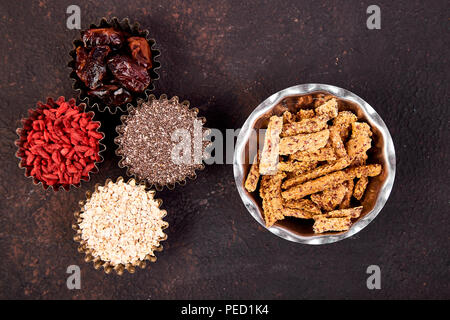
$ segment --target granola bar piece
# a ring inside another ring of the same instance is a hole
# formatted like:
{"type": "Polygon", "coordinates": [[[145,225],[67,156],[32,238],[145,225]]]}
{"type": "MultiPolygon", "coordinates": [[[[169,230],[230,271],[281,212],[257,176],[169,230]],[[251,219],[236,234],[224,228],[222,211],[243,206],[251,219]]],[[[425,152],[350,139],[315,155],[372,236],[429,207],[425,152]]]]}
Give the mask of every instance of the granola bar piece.
{"type": "Polygon", "coordinates": [[[338,114],[338,104],[336,99],[334,98],[333,98],[322,104],[315,109],[315,112],[316,116],[320,118],[329,120],[335,118],[338,114]]]}
{"type": "Polygon", "coordinates": [[[322,213],[319,207],[312,201],[308,199],[301,199],[297,200],[293,200],[284,202],[284,208],[300,209],[308,212],[314,215],[320,214],[322,213]]]}
{"type": "Polygon", "coordinates": [[[338,105],[336,99],[332,99],[315,109],[315,117],[303,119],[297,122],[288,123],[284,125],[282,133],[283,136],[291,136],[300,134],[305,133],[311,133],[320,131],[327,128],[327,122],[338,115],[338,105]]]}
{"type": "Polygon", "coordinates": [[[352,159],[345,157],[335,161],[332,163],[326,164],[318,167],[301,175],[288,179],[283,183],[282,188],[285,189],[315,178],[322,176],[335,171],[341,170],[345,168],[350,165],[352,159]]]}
{"type": "Polygon", "coordinates": [[[283,211],[283,201],[281,195],[281,183],[285,176],[285,173],[279,172],[274,175],[267,175],[262,177],[261,182],[260,191],[260,195],[263,200],[263,214],[266,225],[268,227],[272,226],[277,220],[281,220],[284,218],[283,211]]]}
{"type": "Polygon", "coordinates": [[[381,173],[382,167],[380,164],[368,164],[370,165],[365,165],[357,167],[353,167],[345,170],[346,174],[352,179],[355,178],[368,177],[372,177],[377,176],[381,173]]]}
{"type": "Polygon", "coordinates": [[[291,136],[300,134],[305,133],[311,133],[320,131],[327,128],[327,120],[317,117],[309,118],[303,119],[297,122],[286,123],[283,127],[282,136],[291,136]]]}
{"type": "Polygon", "coordinates": [[[307,161],[307,162],[314,161],[331,161],[336,160],[336,156],[333,147],[329,146],[325,146],[325,147],[319,149],[313,152],[310,152],[300,151],[290,155],[289,158],[290,160],[307,161]]]}
{"type": "Polygon", "coordinates": [[[329,94],[318,94],[314,99],[314,106],[317,107],[334,98],[334,96],[329,94]]]}
{"type": "Polygon", "coordinates": [[[310,95],[307,95],[299,97],[298,96],[296,105],[298,108],[303,107],[309,105],[313,102],[313,97],[310,95]]]}
{"type": "Polygon", "coordinates": [[[313,218],[313,214],[305,210],[293,208],[284,208],[283,211],[284,216],[288,216],[297,218],[306,219],[311,219],[313,218]]]}
{"type": "Polygon", "coordinates": [[[360,166],[366,164],[367,158],[368,160],[368,155],[365,153],[363,153],[355,157],[352,163],[352,166],[360,166]]]}
{"type": "Polygon", "coordinates": [[[311,200],[320,207],[325,210],[328,211],[334,210],[342,201],[347,191],[346,185],[341,184],[333,188],[322,191],[324,192],[313,194],[311,196],[311,200]]]}
{"type": "Polygon", "coordinates": [[[354,122],[352,125],[352,132],[351,137],[347,143],[347,152],[349,156],[355,159],[364,155],[370,148],[372,139],[370,138],[372,134],[370,127],[367,123],[358,122],[354,122]]]}
{"type": "Polygon", "coordinates": [[[272,214],[271,206],[269,200],[263,199],[262,205],[263,209],[263,216],[265,223],[266,227],[270,227],[274,224],[275,224],[278,219],[275,215],[272,214]]]}
{"type": "Polygon", "coordinates": [[[351,220],[350,218],[336,218],[318,217],[315,221],[315,222],[313,226],[313,231],[316,233],[323,233],[329,231],[344,231],[348,230],[351,226],[352,225],[351,220]]]}
{"type": "Polygon", "coordinates": [[[343,200],[339,206],[339,209],[344,209],[349,208],[352,195],[353,195],[354,182],[353,180],[349,180],[343,183],[346,188],[346,193],[343,200]]]}
{"type": "Polygon", "coordinates": [[[314,117],[315,115],[315,113],[313,109],[301,109],[297,112],[296,116],[298,120],[298,121],[306,119],[310,119],[314,117]]]}
{"type": "Polygon", "coordinates": [[[278,169],[279,171],[292,172],[300,172],[300,173],[308,171],[312,168],[314,167],[314,165],[318,162],[308,162],[304,161],[296,162],[291,161],[287,162],[279,162],[278,165],[278,169]]]}
{"type": "Polygon", "coordinates": [[[381,165],[377,164],[367,165],[358,167],[350,168],[341,171],[337,171],[313,180],[308,181],[304,183],[290,188],[282,193],[282,196],[285,200],[300,199],[306,196],[328,189],[335,187],[345,181],[364,176],[376,176],[380,174],[382,169],[381,165]]]}
{"type": "Polygon", "coordinates": [[[271,175],[276,174],[277,170],[277,166],[279,158],[280,136],[282,130],[283,122],[283,117],[272,116],[270,119],[267,130],[265,135],[264,142],[263,150],[261,155],[260,160],[259,170],[261,175],[271,175]]]}
{"type": "Polygon", "coordinates": [[[282,138],[279,144],[279,153],[282,155],[287,155],[292,154],[299,151],[307,151],[312,152],[317,150],[325,146],[329,138],[329,130],[327,129],[315,133],[303,134],[282,138]]]}
{"type": "Polygon", "coordinates": [[[283,114],[283,123],[291,123],[295,121],[296,119],[295,120],[295,115],[294,115],[290,112],[289,111],[285,111],[283,114]]]}
{"type": "Polygon", "coordinates": [[[333,119],[333,126],[339,128],[340,135],[342,140],[345,141],[347,138],[349,134],[352,123],[356,122],[357,120],[357,116],[353,113],[350,111],[342,111],[338,113],[337,117],[333,119]]]}
{"type": "Polygon", "coordinates": [[[357,200],[361,200],[361,199],[363,196],[365,191],[368,184],[368,177],[362,176],[356,183],[354,189],[353,195],[357,200]]]}
{"type": "Polygon", "coordinates": [[[331,144],[335,152],[335,153],[339,158],[347,156],[347,152],[345,148],[344,144],[340,135],[340,132],[339,127],[332,126],[330,129],[330,138],[331,144]]]}
{"type": "Polygon", "coordinates": [[[363,209],[363,206],[359,206],[359,207],[350,208],[337,210],[331,211],[326,213],[326,216],[332,218],[345,217],[354,219],[359,217],[363,209]]]}
{"type": "Polygon", "coordinates": [[[251,167],[244,185],[248,192],[253,192],[256,190],[259,179],[260,174],[259,173],[259,152],[255,155],[253,163],[251,167]]]}
{"type": "Polygon", "coordinates": [[[317,167],[318,163],[317,161],[313,161],[309,162],[303,162],[306,163],[306,168],[305,166],[304,170],[293,171],[291,172],[287,172],[287,178],[289,179],[295,177],[296,177],[314,169],[317,167]]]}

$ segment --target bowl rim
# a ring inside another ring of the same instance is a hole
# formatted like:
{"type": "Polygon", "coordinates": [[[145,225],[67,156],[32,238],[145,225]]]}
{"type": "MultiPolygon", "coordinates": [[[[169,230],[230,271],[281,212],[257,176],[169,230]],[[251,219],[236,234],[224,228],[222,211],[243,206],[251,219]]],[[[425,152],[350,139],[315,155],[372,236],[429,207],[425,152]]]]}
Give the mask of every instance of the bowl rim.
{"type": "Polygon", "coordinates": [[[242,127],[239,133],[233,158],[233,169],[236,186],[244,205],[256,221],[266,229],[277,236],[290,241],[300,243],[314,245],[333,243],[344,239],[354,235],[366,227],[379,213],[385,205],[390,194],[394,183],[396,167],[396,161],[394,143],[387,127],[383,120],[371,105],[357,95],[345,89],[332,85],[313,83],[307,83],[294,86],[284,89],[273,94],[258,105],[249,116],[242,127]],[[281,101],[285,98],[291,96],[312,93],[318,91],[327,92],[341,99],[347,100],[357,104],[361,109],[369,122],[377,128],[381,134],[384,142],[383,151],[383,157],[388,169],[388,173],[386,178],[380,189],[375,205],[371,211],[354,223],[349,230],[343,233],[339,234],[308,236],[302,236],[294,233],[278,225],[274,225],[269,228],[266,227],[258,207],[248,195],[244,189],[244,169],[242,161],[244,154],[247,141],[250,137],[251,131],[256,120],[276,106],[281,101]]]}

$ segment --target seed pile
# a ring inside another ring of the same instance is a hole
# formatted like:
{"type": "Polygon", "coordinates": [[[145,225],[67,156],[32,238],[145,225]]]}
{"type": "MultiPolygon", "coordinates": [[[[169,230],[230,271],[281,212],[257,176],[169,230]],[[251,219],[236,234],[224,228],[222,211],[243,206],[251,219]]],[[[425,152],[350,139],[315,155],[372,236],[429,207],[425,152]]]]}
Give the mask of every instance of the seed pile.
{"type": "Polygon", "coordinates": [[[317,233],[348,230],[352,224],[352,219],[357,219],[364,209],[361,202],[370,178],[379,175],[382,170],[381,164],[365,164],[369,159],[367,152],[371,147],[372,139],[372,130],[367,123],[358,121],[357,116],[349,111],[339,111],[339,103],[335,97],[318,94],[298,97],[297,104],[298,109],[295,114],[285,110],[282,116],[272,116],[269,122],[262,152],[257,154],[245,182],[245,188],[250,192],[256,191],[260,175],[262,176],[259,188],[259,194],[262,199],[263,214],[267,228],[271,226],[277,221],[289,217],[314,220],[313,231],[317,233]]]}
{"type": "Polygon", "coordinates": [[[95,166],[95,162],[100,161],[99,152],[99,142],[104,136],[96,130],[101,126],[98,122],[92,121],[93,115],[82,111],[80,107],[76,106],[74,98],[67,102],[61,97],[56,101],[50,100],[45,104],[40,104],[31,118],[25,121],[30,126],[24,126],[24,130],[19,153],[23,154],[22,165],[26,167],[29,174],[45,184],[43,186],[60,186],[77,185],[82,180],[88,180],[89,173],[95,166]]]}
{"type": "Polygon", "coordinates": [[[80,237],[87,243],[87,247],[93,251],[92,255],[114,265],[131,263],[132,264],[145,259],[147,255],[153,255],[153,251],[165,236],[163,229],[167,224],[163,219],[166,212],[160,209],[158,203],[153,197],[153,192],[146,192],[144,185],[136,185],[134,179],[127,183],[120,179],[117,183],[110,182],[105,186],[99,187],[86,202],[80,215],[82,221],[79,225],[82,232],[80,237]]]}
{"type": "Polygon", "coordinates": [[[163,186],[184,180],[186,177],[195,175],[195,170],[202,167],[202,153],[208,141],[203,141],[204,129],[195,111],[180,103],[175,99],[168,100],[163,98],[149,102],[144,102],[130,114],[124,122],[123,134],[117,140],[119,145],[118,154],[123,156],[123,164],[130,167],[130,172],[137,175],[141,179],[145,179],[151,184],[163,186]],[[181,151],[180,162],[174,161],[172,152],[181,146],[185,150],[189,150],[190,155],[183,160],[181,151]],[[172,141],[172,135],[180,130],[186,131],[186,144],[181,140],[172,141]],[[194,133],[194,124],[195,120],[201,126],[199,135],[194,133]],[[200,159],[195,156],[200,154],[200,159]]]}

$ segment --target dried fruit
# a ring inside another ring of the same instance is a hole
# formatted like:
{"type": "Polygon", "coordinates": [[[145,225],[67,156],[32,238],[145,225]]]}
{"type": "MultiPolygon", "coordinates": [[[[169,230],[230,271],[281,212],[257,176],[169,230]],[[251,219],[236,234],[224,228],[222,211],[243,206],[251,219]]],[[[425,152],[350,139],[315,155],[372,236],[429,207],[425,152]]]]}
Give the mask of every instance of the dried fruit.
{"type": "Polygon", "coordinates": [[[90,96],[96,98],[97,102],[101,102],[107,105],[116,107],[132,101],[134,97],[134,93],[140,94],[150,85],[151,81],[149,71],[152,67],[152,52],[149,44],[145,37],[133,36],[126,32],[112,28],[95,28],[82,32],[82,40],[83,44],[76,49],[75,68],[76,74],[88,89],[85,92],[90,96]]]}
{"type": "Polygon", "coordinates": [[[127,89],[134,92],[140,92],[144,91],[146,87],[150,84],[151,79],[146,69],[127,56],[120,55],[116,55],[109,59],[107,64],[109,69],[112,73],[115,78],[127,89]]]}
{"type": "Polygon", "coordinates": [[[124,41],[124,37],[123,33],[112,28],[100,28],[98,29],[90,29],[84,32],[83,31],[82,39],[85,47],[89,48],[102,45],[106,45],[117,48],[121,47],[124,41]]]}
{"type": "Polygon", "coordinates": [[[88,88],[94,89],[100,86],[102,80],[106,74],[106,68],[105,59],[111,50],[108,46],[98,46],[89,51],[89,54],[87,49],[82,47],[78,47],[77,51],[76,72],[78,76],[84,83],[88,88]]]}
{"type": "Polygon", "coordinates": [[[146,39],[142,37],[132,37],[127,39],[129,48],[130,48],[131,54],[135,61],[147,69],[151,68],[152,64],[151,59],[151,52],[150,47],[146,39]]]}
{"type": "Polygon", "coordinates": [[[19,153],[22,159],[22,165],[27,168],[27,173],[42,182],[46,186],[66,186],[72,184],[79,184],[81,179],[88,180],[88,174],[94,167],[96,162],[100,160],[99,151],[99,141],[104,136],[96,131],[101,125],[97,122],[92,121],[93,114],[85,113],[76,105],[74,99],[66,101],[61,96],[56,102],[50,99],[46,104],[39,104],[39,108],[35,110],[33,117],[25,121],[19,153]]]}

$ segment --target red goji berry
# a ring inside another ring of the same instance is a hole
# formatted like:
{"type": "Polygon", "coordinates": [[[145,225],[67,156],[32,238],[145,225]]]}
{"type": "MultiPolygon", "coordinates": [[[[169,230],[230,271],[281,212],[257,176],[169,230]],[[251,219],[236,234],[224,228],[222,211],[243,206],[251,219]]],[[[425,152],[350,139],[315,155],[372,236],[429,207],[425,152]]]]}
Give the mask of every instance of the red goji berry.
{"type": "Polygon", "coordinates": [[[60,106],[57,110],[56,115],[57,116],[59,117],[61,115],[69,109],[69,104],[66,102],[62,102],[60,106]]]}
{"type": "Polygon", "coordinates": [[[41,157],[46,159],[50,159],[50,157],[41,147],[39,150],[38,148],[38,153],[41,157]]]}
{"type": "Polygon", "coordinates": [[[90,171],[95,167],[95,162],[101,160],[98,154],[99,148],[99,140],[103,138],[102,134],[96,131],[101,125],[97,122],[92,121],[94,113],[84,113],[75,103],[74,99],[66,101],[61,97],[54,101],[49,99],[47,104],[38,103],[39,108],[35,110],[29,110],[30,120],[24,124],[24,134],[22,147],[23,153],[22,164],[27,166],[27,174],[49,186],[57,184],[65,185],[73,183],[78,184],[81,179],[88,180],[90,171]]]}
{"type": "Polygon", "coordinates": [[[59,105],[65,101],[65,98],[62,96],[58,97],[58,99],[54,102],[59,105]]]}
{"type": "Polygon", "coordinates": [[[42,133],[38,131],[36,133],[35,131],[31,137],[33,139],[39,139],[42,135],[42,133]]]}
{"type": "Polygon", "coordinates": [[[36,121],[38,122],[38,123],[41,131],[45,129],[45,122],[41,119],[40,119],[36,121]]]}
{"type": "Polygon", "coordinates": [[[59,117],[61,118],[57,118],[54,123],[54,127],[57,127],[61,125],[62,123],[63,125],[63,118],[59,117]]]}
{"type": "Polygon", "coordinates": [[[80,126],[76,121],[72,121],[71,123],[71,127],[76,128],[80,128],[80,126]]]}
{"type": "Polygon", "coordinates": [[[82,172],[82,173],[83,176],[87,176],[88,175],[90,170],[93,168],[94,168],[95,164],[93,163],[91,163],[85,167],[82,172]]]}
{"type": "Polygon", "coordinates": [[[33,130],[37,130],[36,131],[40,130],[39,125],[36,121],[33,121],[32,126],[33,130]]]}
{"type": "Polygon", "coordinates": [[[69,117],[77,115],[79,111],[75,109],[70,109],[70,111],[68,110],[65,115],[67,117],[69,117]]]}
{"type": "Polygon", "coordinates": [[[73,179],[73,183],[76,185],[80,183],[81,175],[80,176],[76,175],[75,175],[73,179]]]}
{"type": "Polygon", "coordinates": [[[32,164],[35,157],[36,156],[30,153],[30,155],[28,155],[26,161],[26,165],[29,166],[32,164]]]}
{"type": "Polygon", "coordinates": [[[89,149],[84,153],[84,157],[88,157],[93,155],[95,151],[94,150],[90,148],[91,149],[89,149]]]}
{"type": "Polygon", "coordinates": [[[33,166],[37,167],[40,163],[41,159],[40,156],[36,156],[33,162],[33,166]]]}
{"type": "Polygon", "coordinates": [[[60,157],[60,153],[57,151],[55,151],[53,152],[51,157],[54,162],[58,164],[61,162],[60,157]]]}
{"type": "Polygon", "coordinates": [[[60,137],[63,142],[64,142],[68,144],[71,144],[71,140],[64,135],[60,136],[60,137]]]}
{"type": "Polygon", "coordinates": [[[89,131],[88,130],[88,135],[89,135],[94,138],[99,140],[103,138],[103,135],[95,131],[91,131],[93,130],[89,131]]]}
{"type": "Polygon", "coordinates": [[[47,179],[58,179],[58,176],[54,174],[44,174],[43,177],[45,177],[47,179]]]}
{"type": "Polygon", "coordinates": [[[89,131],[97,129],[99,126],[99,124],[94,122],[91,122],[90,124],[85,127],[89,130],[89,131]]]}
{"type": "Polygon", "coordinates": [[[74,160],[73,165],[79,170],[83,170],[83,167],[79,162],[75,161],[74,160]]]}
{"type": "Polygon", "coordinates": [[[80,145],[78,145],[73,148],[78,152],[85,152],[90,149],[89,147],[80,145]]]}

